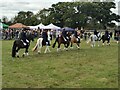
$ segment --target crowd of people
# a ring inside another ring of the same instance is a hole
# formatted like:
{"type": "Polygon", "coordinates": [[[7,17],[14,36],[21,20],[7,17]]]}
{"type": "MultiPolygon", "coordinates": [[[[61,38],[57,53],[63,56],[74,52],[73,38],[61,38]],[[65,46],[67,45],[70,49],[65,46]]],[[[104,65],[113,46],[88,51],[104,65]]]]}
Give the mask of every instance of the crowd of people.
{"type": "MultiPolygon", "coordinates": [[[[14,30],[10,29],[6,30],[1,30],[1,33],[0,33],[2,37],[0,38],[4,40],[18,39],[22,38],[22,40],[26,43],[27,43],[24,38],[26,37],[25,34],[29,32],[30,33],[32,33],[34,37],[39,37],[37,38],[42,37],[47,40],[44,41],[52,40],[52,38],[55,38],[61,35],[62,33],[62,37],[63,35],[65,42],[68,38],[67,37],[67,32],[69,32],[65,30],[65,29],[57,31],[53,30],[39,30],[41,29],[37,30],[32,30],[28,29],[24,30],[26,29],[20,30],[14,30]]],[[[120,34],[120,31],[115,30],[114,32],[110,31],[112,32],[107,31],[107,30],[104,32],[99,32],[96,30],[94,30],[94,34],[97,36],[99,33],[100,35],[100,36],[104,34],[108,36],[110,35],[111,39],[113,37],[113,33],[114,33],[114,39],[118,41],[120,40],[120,38],[118,38],[120,34]]],[[[76,38],[79,38],[86,40],[89,38],[90,38],[91,34],[91,32],[88,32],[84,30],[80,30],[81,36],[79,37],[77,35],[76,29],[75,31],[72,31],[70,32],[74,34],[76,38]]]]}

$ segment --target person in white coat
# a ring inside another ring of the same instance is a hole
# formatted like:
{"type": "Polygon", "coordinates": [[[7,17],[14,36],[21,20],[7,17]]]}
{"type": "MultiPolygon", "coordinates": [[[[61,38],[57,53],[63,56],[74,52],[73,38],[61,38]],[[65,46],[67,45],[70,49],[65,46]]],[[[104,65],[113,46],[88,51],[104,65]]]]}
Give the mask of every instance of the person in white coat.
{"type": "Polygon", "coordinates": [[[91,42],[89,43],[91,43],[91,47],[95,47],[95,43],[97,39],[97,36],[95,34],[91,34],[91,35],[88,42],[87,43],[91,42]]]}
{"type": "Polygon", "coordinates": [[[51,45],[51,38],[50,34],[51,36],[51,31],[49,29],[47,33],[48,35],[48,40],[51,45]]]}

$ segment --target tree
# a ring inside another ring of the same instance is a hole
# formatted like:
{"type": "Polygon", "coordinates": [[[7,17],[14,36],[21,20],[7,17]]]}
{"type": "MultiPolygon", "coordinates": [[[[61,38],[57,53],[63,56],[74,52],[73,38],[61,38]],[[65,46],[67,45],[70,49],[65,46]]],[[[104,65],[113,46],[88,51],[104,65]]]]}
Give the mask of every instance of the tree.
{"type": "Polygon", "coordinates": [[[14,22],[15,23],[22,23],[29,26],[32,25],[34,25],[38,24],[39,21],[36,16],[35,16],[33,12],[29,11],[25,12],[26,11],[20,11],[16,17],[15,15],[14,22]]]}
{"type": "Polygon", "coordinates": [[[2,17],[2,22],[5,23],[9,22],[8,21],[8,18],[5,16],[2,17]]]}
{"type": "Polygon", "coordinates": [[[105,30],[108,26],[113,26],[111,27],[115,26],[115,23],[111,22],[114,21],[118,21],[119,23],[120,17],[119,16],[115,14],[109,9],[114,8],[115,8],[115,3],[113,2],[98,2],[94,4],[98,5],[97,6],[96,14],[97,12],[96,16],[94,16],[95,19],[99,21],[102,25],[105,30]]]}
{"type": "Polygon", "coordinates": [[[113,27],[115,26],[115,22],[114,24],[113,21],[120,22],[120,16],[118,15],[117,15],[111,11],[111,8],[116,8],[114,2],[58,2],[57,4],[53,4],[50,8],[46,9],[45,8],[41,10],[35,15],[30,11],[24,12],[26,11],[20,11],[16,17],[15,15],[14,22],[20,22],[26,25],[35,25],[40,23],[41,22],[46,25],[52,23],[58,26],[63,27],[67,26],[70,27],[75,28],[88,27],[89,25],[89,28],[97,28],[95,29],[101,28],[106,29],[108,27],[113,27]]]}
{"type": "Polygon", "coordinates": [[[1,21],[0,19],[0,22],[3,22],[4,24],[11,25],[12,23],[12,19],[10,20],[6,17],[8,16],[3,16],[1,21]]]}

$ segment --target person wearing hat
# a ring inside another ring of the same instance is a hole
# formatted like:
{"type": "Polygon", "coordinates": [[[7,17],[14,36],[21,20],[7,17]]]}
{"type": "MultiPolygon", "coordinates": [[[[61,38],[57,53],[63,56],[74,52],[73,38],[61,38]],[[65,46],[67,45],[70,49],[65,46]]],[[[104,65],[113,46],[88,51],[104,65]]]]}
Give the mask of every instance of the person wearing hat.
{"type": "Polygon", "coordinates": [[[20,40],[22,40],[23,44],[26,46],[29,42],[27,39],[26,33],[26,29],[23,29],[21,33],[20,34],[20,40]]]}
{"type": "Polygon", "coordinates": [[[67,40],[67,31],[66,33],[65,29],[63,29],[62,34],[63,37],[66,43],[67,40]]]}
{"type": "Polygon", "coordinates": [[[97,39],[97,35],[96,37],[95,33],[91,33],[91,35],[88,42],[87,42],[88,44],[90,40],[91,44],[91,47],[95,47],[95,42],[97,39]]]}
{"type": "Polygon", "coordinates": [[[77,36],[77,29],[76,30],[75,28],[74,35],[77,39],[78,34],[77,36]]]}
{"type": "Polygon", "coordinates": [[[75,28],[74,35],[79,43],[80,43],[80,38],[78,34],[78,30],[76,29],[75,28]]]}
{"type": "Polygon", "coordinates": [[[109,38],[109,33],[107,29],[105,32],[105,36],[109,38]]]}
{"type": "Polygon", "coordinates": [[[96,29],[94,31],[94,35],[96,35],[96,37],[98,33],[96,29]]]}
{"type": "Polygon", "coordinates": [[[50,46],[50,43],[48,39],[48,30],[43,30],[42,35],[43,41],[43,45],[47,45],[50,46]]]}

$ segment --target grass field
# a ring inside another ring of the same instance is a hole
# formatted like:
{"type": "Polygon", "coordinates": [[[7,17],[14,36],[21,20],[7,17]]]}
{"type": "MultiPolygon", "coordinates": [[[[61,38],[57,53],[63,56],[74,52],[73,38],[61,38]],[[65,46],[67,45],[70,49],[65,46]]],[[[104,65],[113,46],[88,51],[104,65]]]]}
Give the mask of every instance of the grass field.
{"type": "MultiPolygon", "coordinates": [[[[56,52],[56,48],[54,49],[51,48],[52,53],[43,54],[45,53],[39,54],[31,51],[36,42],[37,41],[32,42],[29,51],[29,56],[22,58],[23,57],[17,58],[12,58],[11,55],[11,50],[13,42],[14,41],[2,41],[2,81],[2,87],[5,88],[41,88],[50,88],[48,87],[55,88],[82,88],[117,88],[118,86],[118,47],[117,43],[113,42],[111,42],[111,46],[103,46],[92,48],[84,41],[82,41],[80,51],[75,48],[72,50],[67,51],[63,51],[63,50],[58,53],[56,52]]],[[[22,55],[23,51],[22,49],[19,54],[22,55]]],[[[42,52],[44,49],[43,47],[42,52]]]]}

